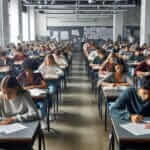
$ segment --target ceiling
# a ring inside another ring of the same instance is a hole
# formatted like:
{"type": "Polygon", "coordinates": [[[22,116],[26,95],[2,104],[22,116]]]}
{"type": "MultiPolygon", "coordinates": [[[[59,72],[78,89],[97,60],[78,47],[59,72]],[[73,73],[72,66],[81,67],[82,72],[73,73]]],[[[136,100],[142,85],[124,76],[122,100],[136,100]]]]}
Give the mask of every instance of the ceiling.
{"type": "Polygon", "coordinates": [[[49,16],[53,17],[54,16],[60,16],[63,14],[66,16],[77,15],[81,15],[84,17],[91,18],[91,14],[94,18],[97,18],[99,16],[110,15],[110,16],[114,14],[126,13],[127,12],[129,8],[134,8],[139,5],[140,5],[140,0],[22,0],[24,6],[27,7],[34,7],[39,13],[43,13],[48,15],[49,16]]]}

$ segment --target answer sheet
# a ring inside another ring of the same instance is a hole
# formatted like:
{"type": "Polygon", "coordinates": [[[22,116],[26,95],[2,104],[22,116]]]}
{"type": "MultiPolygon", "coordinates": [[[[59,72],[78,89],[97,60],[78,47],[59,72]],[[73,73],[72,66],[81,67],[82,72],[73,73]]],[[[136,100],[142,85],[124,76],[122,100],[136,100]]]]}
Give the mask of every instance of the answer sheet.
{"type": "Polygon", "coordinates": [[[5,125],[0,126],[0,133],[9,134],[20,131],[21,130],[23,130],[27,128],[27,127],[19,123],[13,123],[15,124],[5,125]]]}
{"type": "Polygon", "coordinates": [[[145,129],[145,125],[146,123],[150,123],[150,121],[145,121],[147,120],[143,121],[143,123],[137,123],[139,124],[133,123],[122,124],[119,126],[123,128],[134,135],[138,136],[143,135],[150,134],[150,129],[145,129]]]}

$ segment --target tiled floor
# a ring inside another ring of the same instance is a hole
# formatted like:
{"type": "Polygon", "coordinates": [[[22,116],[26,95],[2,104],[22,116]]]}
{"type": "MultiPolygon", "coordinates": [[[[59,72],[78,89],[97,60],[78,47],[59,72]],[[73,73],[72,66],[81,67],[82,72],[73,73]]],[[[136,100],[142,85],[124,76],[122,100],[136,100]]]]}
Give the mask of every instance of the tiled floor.
{"type": "Polygon", "coordinates": [[[57,121],[53,122],[52,124],[52,128],[53,128],[57,131],[57,135],[48,134],[48,133],[44,136],[46,136],[46,142],[47,150],[107,150],[108,148],[108,135],[109,134],[104,131],[104,122],[100,120],[98,115],[96,99],[95,98],[91,92],[91,86],[86,73],[85,69],[84,60],[80,53],[75,53],[74,57],[73,58],[73,64],[72,75],[69,77],[68,88],[64,93],[63,98],[63,104],[61,107],[61,112],[58,116],[57,121]]]}

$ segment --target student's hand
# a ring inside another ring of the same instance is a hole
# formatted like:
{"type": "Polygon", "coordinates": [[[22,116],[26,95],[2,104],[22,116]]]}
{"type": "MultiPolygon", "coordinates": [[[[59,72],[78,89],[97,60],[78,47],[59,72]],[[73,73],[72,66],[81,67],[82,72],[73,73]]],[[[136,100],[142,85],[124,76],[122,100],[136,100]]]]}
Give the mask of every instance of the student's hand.
{"type": "Polygon", "coordinates": [[[144,125],[145,130],[146,129],[150,129],[150,123],[148,123],[144,125]]]}
{"type": "Polygon", "coordinates": [[[139,123],[143,121],[144,117],[140,115],[131,115],[131,121],[134,123],[139,123]]]}
{"type": "Polygon", "coordinates": [[[150,74],[150,72],[145,72],[145,76],[149,76],[150,74]]]}
{"type": "Polygon", "coordinates": [[[0,125],[7,125],[12,123],[16,120],[15,119],[11,117],[12,118],[8,118],[4,120],[0,121],[0,125]]]}
{"type": "Polygon", "coordinates": [[[116,87],[118,85],[116,83],[112,83],[112,87],[116,87]]]}

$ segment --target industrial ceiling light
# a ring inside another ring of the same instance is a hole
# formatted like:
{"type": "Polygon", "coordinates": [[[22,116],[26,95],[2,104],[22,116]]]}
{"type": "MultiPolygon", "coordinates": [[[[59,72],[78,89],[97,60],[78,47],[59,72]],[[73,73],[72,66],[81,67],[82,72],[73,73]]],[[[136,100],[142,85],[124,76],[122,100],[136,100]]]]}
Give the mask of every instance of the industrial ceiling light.
{"type": "Polygon", "coordinates": [[[96,0],[88,0],[89,5],[90,4],[92,4],[96,3],[96,0]]]}

